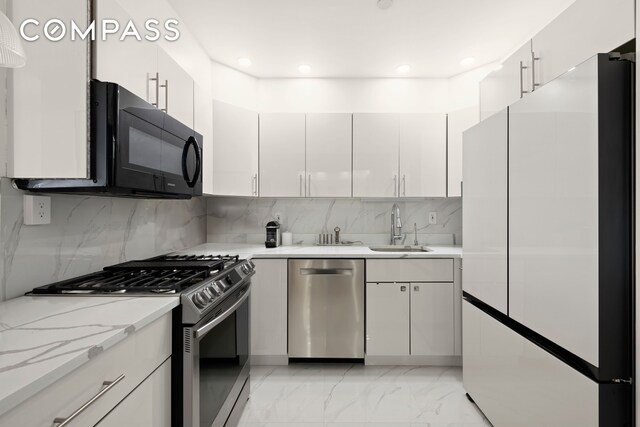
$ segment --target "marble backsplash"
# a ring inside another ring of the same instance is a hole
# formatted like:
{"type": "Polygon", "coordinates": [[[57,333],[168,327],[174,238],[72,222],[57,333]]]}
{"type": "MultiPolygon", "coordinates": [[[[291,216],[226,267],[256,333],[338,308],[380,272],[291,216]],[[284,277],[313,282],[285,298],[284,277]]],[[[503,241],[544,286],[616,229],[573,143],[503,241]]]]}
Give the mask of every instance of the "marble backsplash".
{"type": "Polygon", "coordinates": [[[96,271],[107,265],[133,259],[148,257],[201,244],[206,241],[206,199],[199,198],[188,201],[176,200],[157,201],[151,200],[76,196],[52,196],[52,216],[50,225],[28,226],[23,225],[23,192],[13,189],[10,180],[3,178],[0,184],[0,241],[2,249],[0,253],[0,300],[17,297],[37,286],[96,271]]]}
{"type": "MultiPolygon", "coordinates": [[[[340,227],[343,240],[361,241],[366,244],[388,244],[390,229],[390,217],[393,201],[369,199],[272,199],[228,198],[209,198],[207,205],[207,242],[226,243],[263,243],[265,238],[265,225],[278,214],[282,215],[282,230],[292,232],[294,243],[315,244],[318,238],[318,233],[332,232],[336,226],[340,227]]],[[[406,244],[413,244],[414,223],[417,224],[420,244],[462,244],[462,198],[440,198],[436,199],[406,200],[397,202],[400,208],[403,225],[403,232],[406,244]],[[437,212],[437,224],[428,224],[429,212],[437,212]]]]}

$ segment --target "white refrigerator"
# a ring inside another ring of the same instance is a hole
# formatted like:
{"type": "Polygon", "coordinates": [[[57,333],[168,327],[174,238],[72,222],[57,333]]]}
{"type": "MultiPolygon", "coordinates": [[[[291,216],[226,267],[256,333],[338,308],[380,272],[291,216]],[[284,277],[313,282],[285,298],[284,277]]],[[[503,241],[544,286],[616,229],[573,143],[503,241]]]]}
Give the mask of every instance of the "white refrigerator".
{"type": "Polygon", "coordinates": [[[633,63],[600,53],[464,133],[463,252],[463,379],[466,392],[496,427],[529,426],[631,426],[634,421],[633,407],[634,311],[634,194],[633,63]]]}

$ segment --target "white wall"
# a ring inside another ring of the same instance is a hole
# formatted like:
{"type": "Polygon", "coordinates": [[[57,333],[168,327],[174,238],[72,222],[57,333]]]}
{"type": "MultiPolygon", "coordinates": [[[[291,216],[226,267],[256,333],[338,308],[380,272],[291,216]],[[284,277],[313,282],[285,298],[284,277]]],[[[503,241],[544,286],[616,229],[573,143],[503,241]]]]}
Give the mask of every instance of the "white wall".
{"type": "Polygon", "coordinates": [[[418,112],[443,112],[447,110],[448,84],[447,79],[259,79],[259,112],[364,112],[375,113],[380,112],[395,113],[418,112]]]}
{"type": "Polygon", "coordinates": [[[459,74],[448,79],[449,86],[448,99],[449,97],[448,112],[456,111],[479,105],[479,82],[500,64],[496,62],[476,68],[467,72],[459,74]]]}
{"type": "Polygon", "coordinates": [[[258,110],[258,86],[259,82],[256,78],[233,69],[225,65],[215,62],[211,62],[211,76],[212,98],[223,102],[254,111],[258,110]]]}

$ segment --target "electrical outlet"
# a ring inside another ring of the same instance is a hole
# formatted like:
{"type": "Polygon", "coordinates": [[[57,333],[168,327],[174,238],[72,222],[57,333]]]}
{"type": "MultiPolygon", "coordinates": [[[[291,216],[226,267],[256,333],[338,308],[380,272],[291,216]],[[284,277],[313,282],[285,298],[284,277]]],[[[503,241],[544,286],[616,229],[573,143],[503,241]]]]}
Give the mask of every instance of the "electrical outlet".
{"type": "Polygon", "coordinates": [[[24,225],[43,225],[50,224],[51,220],[51,197],[43,196],[23,195],[24,225]]]}
{"type": "Polygon", "coordinates": [[[437,213],[435,212],[429,212],[429,223],[430,225],[434,225],[437,224],[437,213]]]}

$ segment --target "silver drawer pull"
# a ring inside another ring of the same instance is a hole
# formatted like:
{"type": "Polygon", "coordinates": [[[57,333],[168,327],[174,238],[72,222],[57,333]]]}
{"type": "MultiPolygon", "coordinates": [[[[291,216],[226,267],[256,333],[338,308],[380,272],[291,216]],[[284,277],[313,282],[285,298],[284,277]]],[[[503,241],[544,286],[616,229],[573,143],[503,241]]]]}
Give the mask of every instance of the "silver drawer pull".
{"type": "Polygon", "coordinates": [[[300,275],[353,275],[353,269],[349,268],[331,268],[327,269],[311,268],[300,268],[300,275]]]}
{"type": "Polygon", "coordinates": [[[69,416],[65,418],[56,418],[53,420],[53,424],[57,424],[57,427],[61,427],[65,426],[75,419],[75,418],[111,389],[118,383],[125,378],[125,374],[122,374],[113,381],[103,381],[103,388],[99,392],[83,405],[69,416]]]}

